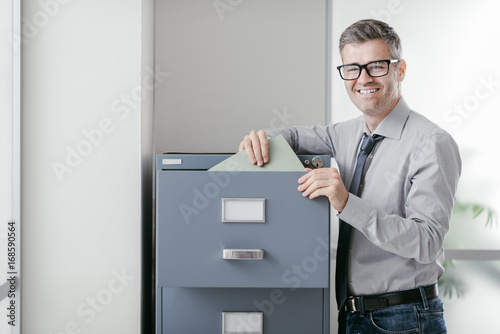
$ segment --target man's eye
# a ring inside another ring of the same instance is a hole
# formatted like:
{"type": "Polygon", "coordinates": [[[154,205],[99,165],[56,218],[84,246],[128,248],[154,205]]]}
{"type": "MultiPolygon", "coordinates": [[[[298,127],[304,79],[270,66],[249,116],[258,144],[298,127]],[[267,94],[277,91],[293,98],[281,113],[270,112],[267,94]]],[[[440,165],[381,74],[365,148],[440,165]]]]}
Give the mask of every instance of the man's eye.
{"type": "Polygon", "coordinates": [[[374,64],[370,64],[369,67],[372,70],[385,70],[387,67],[385,63],[372,63],[374,64]]]}

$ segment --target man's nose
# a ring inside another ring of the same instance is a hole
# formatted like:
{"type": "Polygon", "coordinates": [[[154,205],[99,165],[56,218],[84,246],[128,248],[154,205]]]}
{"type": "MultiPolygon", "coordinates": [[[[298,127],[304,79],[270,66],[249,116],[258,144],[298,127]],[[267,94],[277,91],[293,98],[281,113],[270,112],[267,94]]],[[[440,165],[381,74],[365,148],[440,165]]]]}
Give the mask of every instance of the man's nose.
{"type": "Polygon", "coordinates": [[[360,75],[357,80],[358,82],[363,84],[368,83],[373,81],[373,77],[371,77],[368,73],[366,68],[361,68],[361,72],[360,75]]]}

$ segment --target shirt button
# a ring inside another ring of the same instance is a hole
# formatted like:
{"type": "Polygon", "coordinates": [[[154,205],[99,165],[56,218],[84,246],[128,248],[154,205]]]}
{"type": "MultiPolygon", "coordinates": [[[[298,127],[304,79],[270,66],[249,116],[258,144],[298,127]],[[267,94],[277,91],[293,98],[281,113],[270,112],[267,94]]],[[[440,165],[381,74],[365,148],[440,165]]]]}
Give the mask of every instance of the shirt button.
{"type": "Polygon", "coordinates": [[[349,284],[349,286],[352,286],[352,281],[350,281],[349,284]]]}

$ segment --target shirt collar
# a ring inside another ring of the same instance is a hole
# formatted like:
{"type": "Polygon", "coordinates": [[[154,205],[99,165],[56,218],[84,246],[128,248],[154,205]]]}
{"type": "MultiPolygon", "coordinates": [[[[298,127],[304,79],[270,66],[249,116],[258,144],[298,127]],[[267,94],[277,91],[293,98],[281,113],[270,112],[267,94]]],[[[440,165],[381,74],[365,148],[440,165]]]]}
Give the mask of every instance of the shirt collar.
{"type": "MultiPolygon", "coordinates": [[[[377,134],[387,138],[398,140],[401,138],[402,132],[405,124],[408,118],[410,113],[410,109],[405,101],[402,96],[394,108],[382,121],[377,127],[372,134],[377,134]]],[[[366,125],[365,123],[365,132],[370,134],[366,125]]]]}

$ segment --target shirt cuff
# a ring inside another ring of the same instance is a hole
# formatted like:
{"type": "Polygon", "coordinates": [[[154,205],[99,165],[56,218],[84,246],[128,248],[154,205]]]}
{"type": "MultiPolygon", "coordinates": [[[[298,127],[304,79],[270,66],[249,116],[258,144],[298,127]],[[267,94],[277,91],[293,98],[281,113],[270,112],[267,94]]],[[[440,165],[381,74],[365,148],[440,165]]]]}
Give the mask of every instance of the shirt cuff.
{"type": "Polygon", "coordinates": [[[370,219],[371,214],[373,211],[373,206],[362,199],[350,193],[349,194],[348,200],[342,212],[338,214],[338,218],[358,229],[362,229],[370,219]]]}

